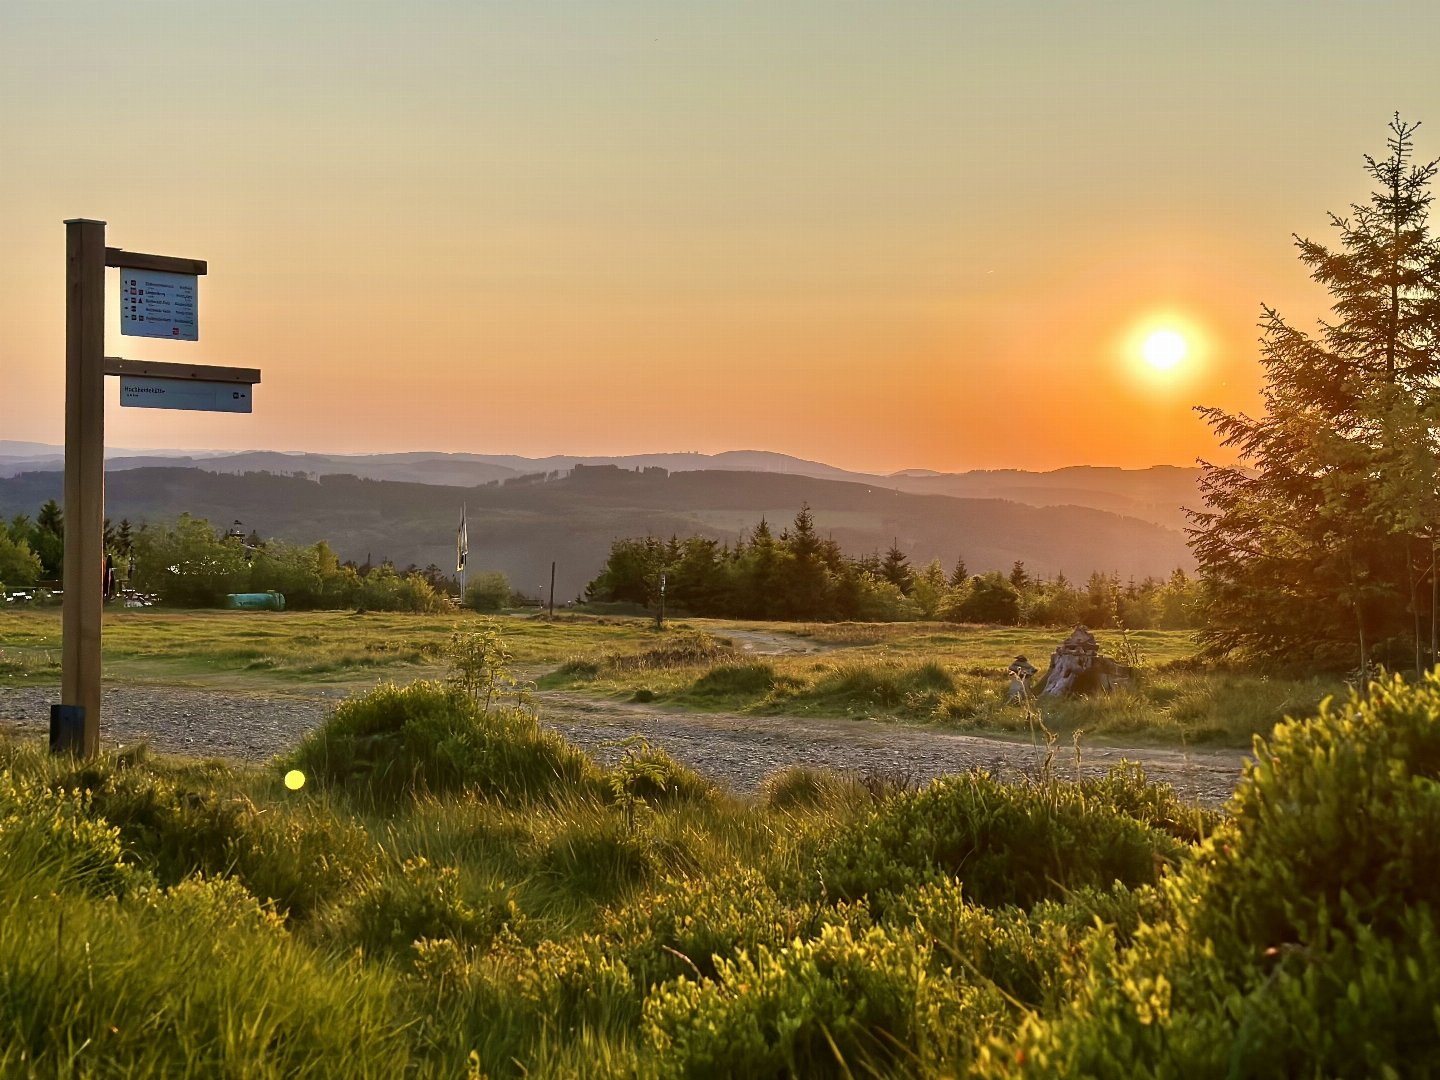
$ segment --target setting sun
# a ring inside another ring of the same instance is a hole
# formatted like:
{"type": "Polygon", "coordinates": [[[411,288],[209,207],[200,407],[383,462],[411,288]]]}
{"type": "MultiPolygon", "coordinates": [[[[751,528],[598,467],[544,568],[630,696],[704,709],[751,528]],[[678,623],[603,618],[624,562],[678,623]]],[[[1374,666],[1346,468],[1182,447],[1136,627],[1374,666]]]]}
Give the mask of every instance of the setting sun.
{"type": "Polygon", "coordinates": [[[1142,345],[1141,351],[1145,360],[1152,368],[1162,371],[1172,370],[1184,359],[1188,351],[1187,342],[1181,334],[1171,329],[1161,329],[1153,332],[1147,336],[1142,345]]]}

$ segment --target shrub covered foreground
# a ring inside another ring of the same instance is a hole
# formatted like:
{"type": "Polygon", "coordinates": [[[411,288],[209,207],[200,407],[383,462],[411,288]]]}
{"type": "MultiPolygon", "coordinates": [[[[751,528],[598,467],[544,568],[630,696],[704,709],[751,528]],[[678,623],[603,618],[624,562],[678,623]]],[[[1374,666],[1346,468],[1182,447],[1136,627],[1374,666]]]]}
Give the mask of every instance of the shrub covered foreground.
{"type": "Polygon", "coordinates": [[[1007,786],[979,773],[912,791],[801,769],[777,776],[756,804],[733,799],[642,742],[607,772],[514,709],[490,710],[446,687],[384,688],[347,704],[282,766],[306,771],[305,788],[287,792],[274,771],[114,757],[80,765],[11,743],[0,748],[0,1074],[259,1076],[1163,1076],[1422,1075],[1440,1070],[1440,896],[1440,680],[1409,687],[1395,683],[1281,728],[1263,744],[1225,815],[1194,811],[1129,767],[1098,781],[1007,786]]]}

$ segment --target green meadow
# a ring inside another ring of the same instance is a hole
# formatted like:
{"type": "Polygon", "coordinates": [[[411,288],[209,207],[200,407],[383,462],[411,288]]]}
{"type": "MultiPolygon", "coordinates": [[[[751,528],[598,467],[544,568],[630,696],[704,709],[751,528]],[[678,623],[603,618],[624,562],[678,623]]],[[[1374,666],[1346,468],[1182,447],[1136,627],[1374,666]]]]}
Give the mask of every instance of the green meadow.
{"type": "Polygon", "coordinates": [[[48,1077],[787,1077],[1428,1075],[1440,1068],[1434,1002],[1440,999],[1439,879],[1427,870],[1440,860],[1440,681],[1384,684],[1361,700],[1277,727],[1223,812],[1188,807],[1129,765],[1097,780],[1003,783],[977,772],[914,789],[892,779],[795,768],[771,776],[756,799],[737,799],[638,740],[607,770],[515,708],[483,709],[474,688],[423,681],[356,694],[283,759],[261,768],[149,757],[140,749],[83,763],[43,752],[38,740],[0,742],[0,1075],[48,1077]]]}
{"type": "MultiPolygon", "coordinates": [[[[685,619],[658,630],[648,618],[575,614],[552,621],[531,617],[482,617],[462,611],[443,616],[336,612],[292,613],[145,610],[106,612],[104,627],[105,678],[109,681],[294,692],[315,688],[343,692],[442,675],[452,633],[486,627],[501,629],[512,670],[545,690],[563,690],[685,711],[863,718],[1027,738],[1042,730],[1101,742],[1248,747],[1252,736],[1267,733],[1282,717],[1313,712],[1322,699],[1347,690],[1337,678],[1268,676],[1203,666],[1195,660],[1195,640],[1189,631],[1098,632],[1103,652],[1132,664],[1136,673],[1130,688],[1100,697],[1010,703],[1005,669],[1016,655],[1025,655],[1044,672],[1050,654],[1067,632],[1062,629],[991,627],[935,623],[801,624],[685,619]]],[[[54,608],[0,613],[0,686],[59,681],[60,615],[54,608]]]]}

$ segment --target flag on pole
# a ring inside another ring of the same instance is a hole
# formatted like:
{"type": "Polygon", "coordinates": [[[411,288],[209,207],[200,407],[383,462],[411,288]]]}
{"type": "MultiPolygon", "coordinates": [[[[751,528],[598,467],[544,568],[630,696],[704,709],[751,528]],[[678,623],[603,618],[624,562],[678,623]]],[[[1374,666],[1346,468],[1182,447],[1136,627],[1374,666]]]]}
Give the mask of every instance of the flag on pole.
{"type": "Polygon", "coordinates": [[[462,514],[458,528],[456,540],[457,558],[457,572],[464,571],[468,554],[468,541],[465,509],[462,503],[462,514]]]}

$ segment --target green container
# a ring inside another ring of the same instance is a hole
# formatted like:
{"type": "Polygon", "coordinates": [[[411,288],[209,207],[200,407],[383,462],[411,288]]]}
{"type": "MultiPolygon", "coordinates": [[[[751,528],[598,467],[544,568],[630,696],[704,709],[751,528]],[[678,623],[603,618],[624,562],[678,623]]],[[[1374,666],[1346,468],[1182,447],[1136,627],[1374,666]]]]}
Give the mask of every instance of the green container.
{"type": "Polygon", "coordinates": [[[227,594],[226,599],[226,607],[230,609],[247,610],[266,610],[281,611],[285,610],[285,599],[283,594],[273,591],[263,592],[227,594]]]}

